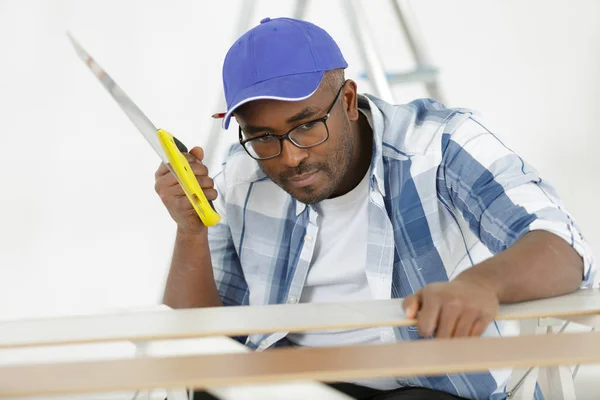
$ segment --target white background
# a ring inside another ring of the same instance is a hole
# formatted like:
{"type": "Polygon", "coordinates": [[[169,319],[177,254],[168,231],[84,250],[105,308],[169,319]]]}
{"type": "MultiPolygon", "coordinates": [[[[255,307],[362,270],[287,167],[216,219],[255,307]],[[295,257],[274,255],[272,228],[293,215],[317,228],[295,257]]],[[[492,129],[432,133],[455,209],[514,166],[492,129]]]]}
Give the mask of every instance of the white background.
{"type": "MultiPolygon", "coordinates": [[[[205,143],[221,91],[220,72],[223,57],[235,35],[240,1],[46,1],[0,0],[0,319],[70,314],[155,304],[160,301],[172,247],[174,225],[153,190],[153,174],[159,159],[75,54],[64,34],[69,29],[158,126],[169,130],[190,146],[205,143]]],[[[442,72],[440,77],[448,105],[473,108],[487,116],[498,134],[554,184],[595,249],[600,245],[600,221],[596,205],[598,191],[596,150],[600,144],[596,130],[600,89],[600,2],[593,0],[569,1],[418,0],[413,6],[430,52],[442,72]]],[[[363,2],[388,71],[410,69],[412,64],[387,0],[363,2]]],[[[363,67],[342,9],[343,1],[317,1],[311,5],[306,18],[326,28],[339,43],[350,65],[347,76],[354,79],[363,67]]],[[[252,20],[256,24],[263,16],[286,16],[292,12],[292,1],[260,1],[252,20]]],[[[417,87],[395,87],[396,102],[404,102],[426,94],[417,87]]],[[[236,140],[237,131],[221,131],[223,143],[236,140]]],[[[358,80],[360,92],[370,91],[367,83],[358,80]]],[[[222,149],[210,149],[216,161],[222,149]]]]}

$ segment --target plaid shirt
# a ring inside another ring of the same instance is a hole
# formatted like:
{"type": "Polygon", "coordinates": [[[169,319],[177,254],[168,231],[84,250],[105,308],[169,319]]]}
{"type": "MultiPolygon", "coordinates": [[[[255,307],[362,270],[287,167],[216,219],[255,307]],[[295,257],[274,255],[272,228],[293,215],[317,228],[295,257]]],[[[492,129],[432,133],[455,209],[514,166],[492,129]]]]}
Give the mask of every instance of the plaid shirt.
{"type": "MultiPolygon", "coordinates": [[[[592,252],[551,186],[529,165],[507,147],[470,110],[445,108],[433,100],[417,100],[405,105],[391,105],[371,96],[359,96],[359,107],[367,116],[373,129],[374,151],[371,166],[368,217],[368,238],[365,271],[371,291],[376,299],[403,298],[433,282],[448,281],[467,268],[507,248],[528,232],[535,230],[549,231],[563,238],[584,258],[585,272],[581,287],[588,287],[593,283],[595,264],[592,252]]],[[[215,181],[219,196],[214,205],[223,218],[220,224],[209,229],[211,255],[218,291],[225,305],[260,305],[298,302],[309,270],[318,232],[316,209],[297,201],[266,177],[240,145],[231,148],[215,181]]],[[[398,379],[398,386],[422,386],[473,399],[504,398],[510,370],[493,370],[488,373],[406,378],[398,379]]],[[[266,335],[256,334],[243,339],[250,348],[260,350],[285,343],[286,331],[266,335]]],[[[381,328],[381,342],[390,342],[419,339],[415,327],[381,328]]],[[[498,321],[487,329],[484,336],[500,336],[505,328],[498,321]]]]}

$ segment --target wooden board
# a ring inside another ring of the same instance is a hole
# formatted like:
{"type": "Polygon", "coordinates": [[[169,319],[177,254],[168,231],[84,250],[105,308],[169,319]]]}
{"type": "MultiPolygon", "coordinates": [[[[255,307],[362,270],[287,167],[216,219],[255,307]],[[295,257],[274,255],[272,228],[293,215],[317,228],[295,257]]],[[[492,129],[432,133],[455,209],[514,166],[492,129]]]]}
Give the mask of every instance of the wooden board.
{"type": "MultiPolygon", "coordinates": [[[[248,385],[208,388],[207,391],[221,400],[248,400],[252,399],[269,400],[303,400],[307,399],[316,400],[352,400],[350,397],[319,382],[309,381],[296,381],[294,382],[282,382],[275,384],[248,385]]],[[[228,337],[212,337],[208,338],[190,339],[176,341],[170,340],[145,342],[148,346],[144,356],[159,357],[181,355],[190,355],[240,353],[252,352],[249,348],[228,337]]],[[[2,350],[0,350],[0,364],[2,355],[2,350]]],[[[129,396],[126,400],[130,400],[134,396],[129,396]]],[[[144,399],[144,396],[140,395],[140,400],[144,399]]],[[[16,351],[10,349],[5,351],[16,351]]],[[[82,356],[81,360],[86,360],[82,356]]]]}
{"type": "Polygon", "coordinates": [[[517,368],[533,366],[569,365],[600,362],[600,332],[571,334],[522,336],[490,339],[472,338],[437,340],[422,340],[395,344],[325,348],[291,348],[252,353],[194,356],[187,356],[55,364],[24,365],[0,367],[0,397],[14,397],[158,388],[174,388],[187,387],[200,388],[247,384],[272,383],[297,380],[339,381],[359,378],[420,376],[464,372],[480,372],[492,368],[517,368]]]}
{"type": "MultiPolygon", "coordinates": [[[[0,365],[55,364],[59,363],[84,362],[118,359],[130,359],[136,357],[159,357],[170,356],[245,353],[250,352],[249,348],[232,339],[225,337],[212,337],[192,339],[140,342],[137,349],[129,342],[116,342],[58,346],[50,346],[35,348],[0,349],[0,365]]],[[[207,389],[220,400],[247,400],[251,399],[270,400],[351,400],[351,398],[319,382],[305,381],[298,381],[273,384],[232,386],[207,389]]],[[[79,394],[65,397],[65,395],[37,397],[29,399],[47,400],[132,400],[136,390],[120,392],[79,394]]],[[[172,390],[173,400],[188,400],[184,389],[172,390]]],[[[152,399],[165,399],[164,390],[156,390],[152,399]],[[162,394],[162,398],[155,394],[162,394]]],[[[140,393],[138,400],[146,400],[146,393],[140,393]]]]}
{"type": "MultiPolygon", "coordinates": [[[[296,332],[325,329],[345,329],[381,326],[399,326],[414,325],[415,321],[406,319],[402,309],[402,299],[359,302],[335,303],[311,303],[307,304],[230,307],[142,312],[18,321],[0,323],[0,348],[100,342],[126,340],[155,340],[215,336],[230,336],[283,331],[296,332]]],[[[600,314],[600,290],[589,289],[558,297],[511,305],[501,306],[497,319],[504,320],[545,317],[561,317],[600,314]]]]}

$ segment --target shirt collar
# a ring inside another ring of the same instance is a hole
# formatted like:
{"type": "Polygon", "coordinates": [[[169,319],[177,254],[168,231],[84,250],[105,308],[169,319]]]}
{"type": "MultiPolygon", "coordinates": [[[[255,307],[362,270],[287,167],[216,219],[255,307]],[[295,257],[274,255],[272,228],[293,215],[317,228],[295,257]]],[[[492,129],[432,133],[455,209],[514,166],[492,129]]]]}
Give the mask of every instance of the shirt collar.
{"type": "Polygon", "coordinates": [[[295,199],[294,200],[296,204],[296,216],[298,216],[304,211],[307,206],[306,204],[295,199]]]}
{"type": "Polygon", "coordinates": [[[382,147],[384,127],[384,117],[381,110],[373,103],[370,95],[362,95],[358,94],[358,106],[361,111],[366,117],[373,131],[373,153],[371,163],[371,174],[375,184],[382,196],[385,196],[385,192],[384,169],[382,153],[382,147]]]}

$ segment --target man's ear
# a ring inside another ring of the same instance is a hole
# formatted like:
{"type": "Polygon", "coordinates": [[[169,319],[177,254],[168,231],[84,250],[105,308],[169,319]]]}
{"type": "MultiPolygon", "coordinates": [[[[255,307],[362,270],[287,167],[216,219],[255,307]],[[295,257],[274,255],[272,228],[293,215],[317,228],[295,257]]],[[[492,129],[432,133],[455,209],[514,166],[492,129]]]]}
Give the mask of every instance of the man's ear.
{"type": "Polygon", "coordinates": [[[345,88],[343,89],[342,98],[345,107],[346,113],[348,116],[349,120],[354,121],[358,120],[359,116],[358,106],[357,101],[357,85],[355,81],[348,79],[345,84],[345,88]]]}

